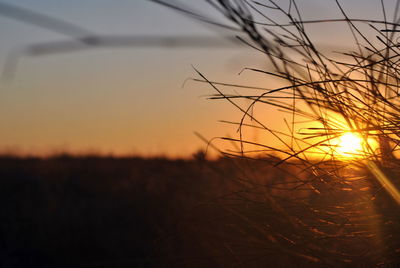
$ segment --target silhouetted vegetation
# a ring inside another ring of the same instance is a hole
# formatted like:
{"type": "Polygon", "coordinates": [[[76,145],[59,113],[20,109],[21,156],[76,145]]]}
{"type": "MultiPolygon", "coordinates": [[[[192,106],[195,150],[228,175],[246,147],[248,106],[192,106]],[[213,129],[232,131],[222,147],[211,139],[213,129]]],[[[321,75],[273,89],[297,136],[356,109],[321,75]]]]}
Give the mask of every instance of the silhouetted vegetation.
{"type": "MultiPolygon", "coordinates": [[[[342,17],[308,21],[303,19],[296,1],[289,0],[284,7],[273,2],[206,0],[226,21],[222,23],[179,2],[155,0],[160,3],[200,20],[241,33],[238,39],[265,57],[270,69],[245,67],[241,72],[254,72],[279,81],[284,85],[276,88],[256,87],[212,81],[200,70],[194,69],[199,77],[196,81],[208,84],[217,93],[209,98],[226,100],[243,114],[237,122],[225,122],[238,127],[238,138],[224,137],[220,139],[234,144],[233,150],[221,150],[222,159],[207,162],[204,153],[197,153],[193,160],[176,160],[131,158],[121,159],[90,157],[74,158],[66,156],[44,160],[5,157],[0,160],[1,232],[2,261],[4,267],[193,267],[338,266],[400,266],[400,244],[399,229],[400,225],[398,180],[400,163],[397,158],[399,139],[399,82],[398,68],[399,46],[397,40],[400,1],[396,2],[393,21],[388,21],[383,0],[381,6],[384,16],[382,20],[353,19],[348,16],[339,1],[335,1],[342,17]],[[344,22],[354,38],[354,51],[341,53],[341,60],[321,52],[306,31],[306,24],[344,22]],[[255,110],[256,106],[277,108],[292,118],[284,123],[288,131],[272,130],[255,110]],[[333,141],[346,133],[358,134],[364,142],[363,148],[344,159],[333,141]],[[267,133],[270,143],[256,141],[247,135],[246,129],[267,133]],[[362,28],[368,26],[378,44],[374,44],[362,28]],[[234,93],[224,93],[226,87],[235,89],[234,93]],[[373,148],[370,139],[378,143],[377,148],[373,148]],[[271,10],[278,14],[269,15],[271,10]]],[[[27,50],[33,55],[108,44],[112,41],[132,41],[96,37],[88,33],[70,34],[72,25],[58,22],[55,28],[67,30],[72,42],[33,45],[27,50]],[[79,41],[79,47],[70,46],[79,41]]],[[[38,25],[52,25],[53,19],[7,5],[8,15],[21,20],[20,14],[25,14],[38,25]]]]}
{"type": "MultiPolygon", "coordinates": [[[[380,190],[375,196],[375,201],[371,201],[370,193],[380,188],[373,180],[353,182],[347,191],[336,190],[341,182],[335,182],[333,176],[329,184],[320,180],[306,183],[292,179],[291,172],[301,172],[292,165],[284,165],[279,168],[271,167],[280,160],[271,158],[252,160],[222,158],[213,162],[200,158],[189,160],[84,157],[78,158],[63,156],[47,159],[4,157],[0,159],[0,195],[1,203],[0,239],[2,267],[203,267],[207,265],[214,267],[235,267],[294,266],[395,264],[399,262],[397,257],[399,242],[397,233],[398,213],[380,213],[375,207],[391,209],[396,205],[380,190]],[[323,192],[318,193],[306,185],[313,185],[323,192]],[[369,187],[368,191],[363,191],[359,194],[361,188],[369,187]]],[[[304,179],[311,178],[309,173],[303,172],[304,179]]]]}

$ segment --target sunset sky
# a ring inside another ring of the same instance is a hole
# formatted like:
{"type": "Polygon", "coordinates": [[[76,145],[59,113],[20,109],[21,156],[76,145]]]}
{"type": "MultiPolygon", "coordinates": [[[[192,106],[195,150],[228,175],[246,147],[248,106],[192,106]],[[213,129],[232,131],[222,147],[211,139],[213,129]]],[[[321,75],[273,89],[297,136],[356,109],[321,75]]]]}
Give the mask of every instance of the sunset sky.
{"type": "MultiPolygon", "coordinates": [[[[219,122],[219,120],[238,120],[239,113],[226,102],[206,100],[206,95],[214,93],[209,86],[189,81],[182,87],[187,78],[197,77],[191,65],[195,66],[211,80],[225,82],[235,82],[243,84],[273,88],[273,82],[259,75],[237,74],[245,67],[268,68],[262,55],[243,45],[235,46],[227,43],[226,47],[121,47],[101,48],[40,56],[19,55],[17,68],[11,81],[1,81],[0,102],[0,120],[1,126],[0,151],[26,154],[43,155],[63,152],[82,153],[161,155],[176,157],[188,156],[199,148],[204,148],[204,142],[193,134],[194,130],[208,138],[235,134],[235,129],[219,122]]],[[[162,36],[210,36],[225,42],[220,36],[233,34],[199,23],[176,12],[145,0],[121,0],[117,1],[95,0],[76,1],[26,0],[9,0],[2,3],[10,3],[66,21],[101,35],[162,36]]],[[[0,19],[0,34],[2,38],[0,49],[0,67],[4,67],[10,55],[29,45],[57,41],[68,40],[68,36],[21,22],[3,15],[0,19]]],[[[352,41],[347,32],[343,32],[339,25],[309,26],[317,43],[330,50],[352,48],[352,41]]],[[[300,2],[305,19],[341,18],[333,0],[325,1],[309,0],[300,2]]],[[[381,19],[380,1],[376,0],[341,1],[351,16],[358,18],[381,19]]],[[[264,117],[274,128],[280,129],[283,117],[271,109],[264,117]]],[[[393,1],[387,1],[389,14],[391,16],[393,1]]],[[[196,7],[211,13],[200,5],[197,1],[196,7]]]]}

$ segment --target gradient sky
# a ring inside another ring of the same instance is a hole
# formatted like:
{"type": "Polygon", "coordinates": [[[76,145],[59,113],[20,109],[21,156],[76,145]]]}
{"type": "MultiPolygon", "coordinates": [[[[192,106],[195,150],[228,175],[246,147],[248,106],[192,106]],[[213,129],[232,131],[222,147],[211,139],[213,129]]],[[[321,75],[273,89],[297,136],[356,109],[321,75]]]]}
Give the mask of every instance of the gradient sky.
{"type": "MultiPolygon", "coordinates": [[[[260,76],[244,75],[238,77],[238,72],[244,67],[264,67],[263,56],[246,47],[227,46],[227,48],[178,48],[164,47],[106,48],[34,57],[20,56],[15,76],[11,82],[1,82],[0,101],[0,149],[4,152],[13,152],[43,155],[62,152],[84,153],[162,155],[177,157],[186,156],[198,149],[204,147],[204,143],[193,134],[195,130],[208,138],[235,134],[234,128],[221,124],[218,120],[238,120],[239,113],[222,101],[208,101],[204,96],[215,92],[207,86],[189,82],[182,88],[183,83],[187,78],[196,76],[191,64],[195,66],[211,80],[244,83],[257,86],[274,83],[260,76]]],[[[117,1],[95,0],[74,1],[58,0],[10,0],[1,2],[14,4],[68,21],[99,34],[110,34],[162,36],[216,36],[230,33],[217,31],[213,28],[198,23],[173,11],[145,0],[121,0],[117,1]]],[[[0,17],[0,62],[3,67],[9,54],[27,45],[68,39],[60,34],[4,17],[0,17]]],[[[349,35],[334,26],[323,25],[310,28],[318,43],[331,49],[351,47],[349,35]]],[[[333,0],[325,1],[299,1],[305,18],[312,19],[340,17],[333,0]]],[[[352,16],[359,18],[381,19],[380,1],[376,0],[341,1],[352,16]]],[[[274,128],[280,128],[282,118],[272,110],[264,116],[274,128]]],[[[395,1],[387,1],[389,6],[395,1]]]]}

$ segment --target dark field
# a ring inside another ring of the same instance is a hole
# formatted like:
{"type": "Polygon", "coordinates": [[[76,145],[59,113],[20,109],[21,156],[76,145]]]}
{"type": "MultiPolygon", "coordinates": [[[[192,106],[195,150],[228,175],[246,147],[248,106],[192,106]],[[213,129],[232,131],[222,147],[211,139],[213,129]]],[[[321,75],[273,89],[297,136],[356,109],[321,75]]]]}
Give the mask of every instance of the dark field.
{"type": "Polygon", "coordinates": [[[310,175],[306,172],[302,172],[303,182],[293,181],[289,172],[301,174],[295,167],[283,165],[278,170],[271,167],[275,159],[265,159],[258,161],[223,159],[216,161],[206,161],[199,155],[192,160],[145,159],[138,158],[60,157],[45,160],[4,157],[0,159],[0,218],[0,249],[1,267],[244,267],[290,267],[353,266],[360,267],[375,266],[394,267],[399,264],[399,209],[372,180],[358,180],[347,183],[325,180],[313,180],[303,183],[310,175]]]}

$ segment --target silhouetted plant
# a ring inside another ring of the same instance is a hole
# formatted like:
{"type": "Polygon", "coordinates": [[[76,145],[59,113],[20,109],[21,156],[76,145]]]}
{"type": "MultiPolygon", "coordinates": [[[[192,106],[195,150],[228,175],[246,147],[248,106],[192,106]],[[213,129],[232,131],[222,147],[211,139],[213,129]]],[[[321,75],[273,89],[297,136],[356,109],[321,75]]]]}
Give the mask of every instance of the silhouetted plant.
{"type": "MultiPolygon", "coordinates": [[[[244,222],[236,226],[238,230],[249,234],[243,243],[249,243],[248,247],[255,250],[256,244],[268,252],[284,252],[291,256],[290,264],[300,263],[333,265],[350,263],[359,265],[372,264],[391,265],[398,264],[399,238],[394,230],[399,226],[398,206],[400,197],[397,187],[400,164],[396,157],[399,141],[400,105],[398,64],[400,53],[397,37],[399,22],[399,1],[396,1],[393,22],[387,19],[385,4],[381,1],[383,20],[354,19],[349,16],[338,0],[334,0],[343,18],[316,20],[304,20],[296,0],[286,1],[285,6],[272,0],[259,1],[241,0],[208,0],[202,1],[221,13],[220,17],[200,13],[188,4],[184,5],[176,1],[154,0],[205,22],[237,31],[239,40],[263,55],[268,63],[268,69],[246,67],[241,72],[252,72],[261,74],[273,81],[279,80],[282,86],[274,88],[252,87],[246,83],[242,85],[211,81],[201,70],[195,69],[200,78],[194,80],[208,83],[216,92],[210,99],[225,99],[243,114],[237,122],[227,122],[238,127],[238,138],[224,137],[219,139],[238,144],[237,149],[221,151],[226,156],[248,160],[243,177],[237,179],[241,190],[235,195],[235,205],[225,199],[227,209],[244,222]],[[320,50],[306,30],[308,24],[334,23],[346,24],[354,39],[354,51],[339,53],[333,56],[320,50]],[[252,174],[251,167],[253,159],[285,171],[286,175],[272,183],[252,174]],[[271,129],[269,123],[257,109],[261,106],[274,107],[281,112],[289,115],[291,121],[283,121],[281,125],[289,131],[271,129]],[[245,134],[248,129],[266,133],[271,141],[259,142],[245,134]],[[360,145],[357,150],[349,151],[340,144],[340,139],[345,139],[352,135],[350,143],[360,139],[360,145]],[[225,93],[228,87],[243,91],[237,93],[225,93]],[[279,155],[279,160],[270,158],[279,155]]],[[[232,249],[236,256],[240,256],[240,246],[232,249]]],[[[257,256],[273,256],[263,252],[257,256]]]]}

